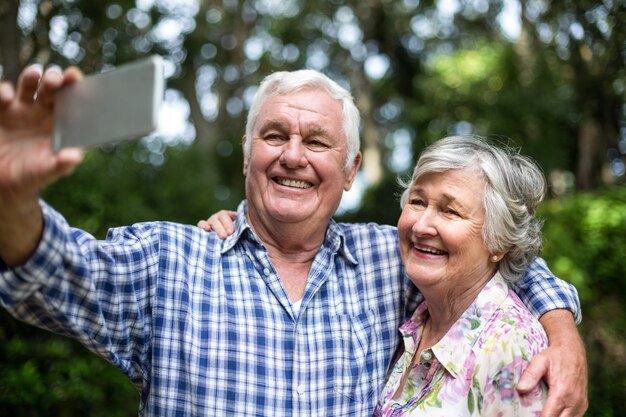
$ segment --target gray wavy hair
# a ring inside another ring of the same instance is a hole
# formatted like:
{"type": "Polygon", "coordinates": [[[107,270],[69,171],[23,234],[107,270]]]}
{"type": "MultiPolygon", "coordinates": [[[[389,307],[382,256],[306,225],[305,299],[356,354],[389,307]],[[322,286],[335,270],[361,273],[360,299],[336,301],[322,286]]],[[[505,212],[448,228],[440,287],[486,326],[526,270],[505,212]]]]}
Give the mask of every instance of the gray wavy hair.
{"type": "Polygon", "coordinates": [[[483,238],[489,251],[493,253],[507,252],[499,264],[499,271],[508,282],[515,282],[540,252],[542,244],[541,229],[542,223],[536,216],[536,209],[544,198],[546,190],[546,183],[541,169],[535,161],[528,157],[519,154],[519,150],[506,146],[496,146],[477,136],[452,136],[440,140],[427,147],[421,154],[412,175],[410,183],[402,182],[404,189],[401,199],[401,207],[408,203],[410,185],[426,174],[443,172],[454,169],[475,168],[481,173],[486,182],[483,200],[485,211],[485,221],[483,229],[483,238]]]}
{"type": "Polygon", "coordinates": [[[360,125],[360,114],[355,104],[351,94],[337,83],[318,71],[307,69],[304,70],[276,72],[264,78],[255,95],[247,116],[246,129],[246,135],[248,139],[244,145],[244,154],[246,158],[250,157],[253,129],[262,106],[268,97],[275,94],[288,94],[306,88],[316,88],[327,92],[332,98],[341,102],[343,110],[343,127],[347,148],[347,154],[344,168],[347,172],[352,168],[355,157],[359,151],[360,147],[359,129],[360,125]]]}

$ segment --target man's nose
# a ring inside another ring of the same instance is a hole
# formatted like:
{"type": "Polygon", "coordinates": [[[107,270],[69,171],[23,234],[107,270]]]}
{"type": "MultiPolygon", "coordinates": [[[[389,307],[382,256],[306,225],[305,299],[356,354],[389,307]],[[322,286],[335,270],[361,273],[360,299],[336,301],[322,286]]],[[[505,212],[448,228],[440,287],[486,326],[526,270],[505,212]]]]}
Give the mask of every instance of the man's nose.
{"type": "Polygon", "coordinates": [[[308,161],[306,155],[306,148],[303,143],[301,138],[293,138],[293,137],[283,145],[282,153],[280,159],[281,164],[289,168],[297,168],[302,167],[307,165],[308,161]]]}

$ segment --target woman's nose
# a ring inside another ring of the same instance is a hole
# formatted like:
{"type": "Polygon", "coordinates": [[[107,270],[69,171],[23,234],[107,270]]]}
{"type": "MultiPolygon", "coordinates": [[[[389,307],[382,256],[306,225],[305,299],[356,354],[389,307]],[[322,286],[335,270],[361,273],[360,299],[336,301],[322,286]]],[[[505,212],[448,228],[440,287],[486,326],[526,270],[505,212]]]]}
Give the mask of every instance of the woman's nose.
{"type": "Polygon", "coordinates": [[[302,142],[301,138],[290,138],[283,146],[282,153],[280,159],[281,164],[289,168],[296,168],[306,166],[308,162],[306,156],[306,148],[302,142]]]}
{"type": "Polygon", "coordinates": [[[415,221],[411,230],[418,235],[428,235],[432,236],[438,234],[435,225],[434,220],[435,213],[433,213],[431,208],[425,208],[416,215],[415,221]]]}

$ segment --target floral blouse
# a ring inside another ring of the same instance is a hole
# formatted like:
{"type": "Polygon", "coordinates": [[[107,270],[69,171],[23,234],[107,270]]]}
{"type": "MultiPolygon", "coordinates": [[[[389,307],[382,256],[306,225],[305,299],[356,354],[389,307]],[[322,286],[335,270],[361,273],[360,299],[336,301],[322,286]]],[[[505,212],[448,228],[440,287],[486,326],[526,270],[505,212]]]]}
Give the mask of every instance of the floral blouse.
{"type": "Polygon", "coordinates": [[[520,396],[515,387],[532,356],[547,347],[547,337],[543,328],[504,281],[500,274],[496,274],[487,284],[474,301],[442,339],[430,349],[424,349],[419,360],[411,370],[401,394],[396,399],[392,399],[406,370],[410,366],[423,331],[423,326],[428,315],[428,307],[425,301],[418,306],[412,318],[399,328],[404,342],[404,351],[395,364],[388,378],[375,412],[375,416],[393,417],[420,416],[436,417],[441,416],[539,416],[547,395],[547,389],[543,382],[527,395],[520,396]]]}

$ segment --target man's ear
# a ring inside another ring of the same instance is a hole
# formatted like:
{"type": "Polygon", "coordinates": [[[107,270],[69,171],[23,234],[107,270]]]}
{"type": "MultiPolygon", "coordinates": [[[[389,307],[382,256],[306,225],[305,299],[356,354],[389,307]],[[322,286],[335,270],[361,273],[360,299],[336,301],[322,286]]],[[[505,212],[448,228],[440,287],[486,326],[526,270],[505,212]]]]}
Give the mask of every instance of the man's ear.
{"type": "Polygon", "coordinates": [[[356,156],[354,158],[354,162],[352,167],[348,173],[347,172],[346,179],[344,184],[344,188],[345,192],[350,190],[355,178],[361,163],[362,157],[361,153],[359,151],[356,156]]]}
{"type": "Polygon", "coordinates": [[[246,135],[243,135],[242,137],[242,141],[243,161],[243,175],[247,177],[248,159],[245,149],[245,146],[247,139],[246,135]]]}

